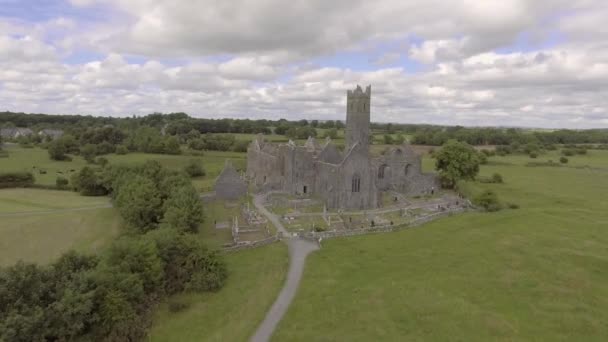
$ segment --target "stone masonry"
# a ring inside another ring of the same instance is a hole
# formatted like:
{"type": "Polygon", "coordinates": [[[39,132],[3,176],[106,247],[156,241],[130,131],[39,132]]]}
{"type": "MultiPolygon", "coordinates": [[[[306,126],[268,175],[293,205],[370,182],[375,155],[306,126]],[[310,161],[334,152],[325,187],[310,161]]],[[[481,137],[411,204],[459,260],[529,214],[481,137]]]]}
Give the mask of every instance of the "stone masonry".
{"type": "Polygon", "coordinates": [[[247,156],[247,178],[259,191],[278,190],[297,195],[307,196],[312,195],[320,197],[328,208],[341,209],[367,209],[379,207],[383,191],[395,191],[408,195],[417,195],[430,192],[439,185],[434,174],[422,174],[421,169],[421,160],[407,144],[392,148],[380,157],[372,157],[369,153],[371,100],[371,86],[367,86],[365,91],[358,85],[354,90],[347,90],[346,146],[343,153],[328,139],[321,145],[311,136],[303,146],[296,145],[293,141],[281,144],[274,144],[265,142],[262,135],[258,135],[248,147],[247,156]]]}

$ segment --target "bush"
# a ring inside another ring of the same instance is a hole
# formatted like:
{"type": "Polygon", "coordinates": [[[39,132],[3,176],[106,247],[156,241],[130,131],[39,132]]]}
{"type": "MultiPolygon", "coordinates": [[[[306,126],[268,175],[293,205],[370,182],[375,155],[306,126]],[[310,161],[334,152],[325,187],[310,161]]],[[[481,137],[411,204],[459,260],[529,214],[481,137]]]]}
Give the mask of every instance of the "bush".
{"type": "Polygon", "coordinates": [[[502,207],[499,201],[496,193],[490,190],[485,190],[480,194],[474,197],[473,202],[474,204],[483,208],[488,212],[492,212],[499,211],[502,207]]]}
{"type": "Polygon", "coordinates": [[[196,159],[190,159],[188,163],[184,168],[184,171],[191,177],[196,177],[205,176],[206,172],[205,171],[202,167],[200,161],[196,159]]]}
{"type": "Polygon", "coordinates": [[[6,172],[4,173],[0,173],[0,188],[23,187],[27,187],[33,185],[35,181],[34,175],[30,172],[6,172]]]}
{"type": "Polygon", "coordinates": [[[102,167],[106,166],[109,162],[107,158],[103,157],[97,157],[95,161],[96,164],[102,166],[102,167]]]}
{"type": "Polygon", "coordinates": [[[56,178],[56,186],[59,188],[67,188],[67,187],[69,183],[68,179],[64,177],[60,176],[56,178]]]}
{"type": "Polygon", "coordinates": [[[530,154],[529,152],[529,157],[534,159],[538,157],[538,154],[535,152],[531,152],[530,154]]]}
{"type": "Polygon", "coordinates": [[[500,184],[498,183],[503,183],[503,179],[502,175],[498,173],[494,173],[492,176],[492,182],[495,183],[500,184]]]}
{"type": "Polygon", "coordinates": [[[115,153],[119,155],[124,155],[128,153],[128,149],[123,145],[117,145],[116,148],[115,153]]]}
{"type": "Polygon", "coordinates": [[[517,204],[513,203],[510,203],[507,205],[509,209],[518,209],[521,207],[517,204]]]}
{"type": "Polygon", "coordinates": [[[563,155],[560,159],[560,163],[565,164],[567,164],[569,162],[568,158],[564,157],[563,155]]]}
{"type": "Polygon", "coordinates": [[[168,307],[169,311],[173,313],[180,312],[186,309],[190,306],[190,303],[183,300],[173,299],[169,301],[168,307]]]}
{"type": "Polygon", "coordinates": [[[567,156],[573,156],[575,153],[576,152],[572,149],[562,149],[562,152],[561,150],[562,155],[567,156]]]}

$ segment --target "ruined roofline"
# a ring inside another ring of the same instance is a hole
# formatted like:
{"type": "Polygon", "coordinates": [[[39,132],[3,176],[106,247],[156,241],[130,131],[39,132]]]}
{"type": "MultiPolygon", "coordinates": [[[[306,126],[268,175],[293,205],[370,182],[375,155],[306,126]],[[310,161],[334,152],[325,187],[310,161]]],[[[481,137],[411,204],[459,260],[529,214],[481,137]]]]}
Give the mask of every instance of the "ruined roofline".
{"type": "Polygon", "coordinates": [[[368,85],[365,90],[365,93],[359,84],[358,84],[354,90],[347,90],[347,97],[365,97],[370,98],[371,96],[371,85],[368,85]]]}

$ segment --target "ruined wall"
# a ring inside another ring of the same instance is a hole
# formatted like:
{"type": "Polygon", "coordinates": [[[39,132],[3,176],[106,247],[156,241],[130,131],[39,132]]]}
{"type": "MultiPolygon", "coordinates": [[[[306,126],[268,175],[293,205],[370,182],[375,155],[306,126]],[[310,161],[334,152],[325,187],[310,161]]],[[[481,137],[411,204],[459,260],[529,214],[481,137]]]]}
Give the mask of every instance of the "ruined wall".
{"type": "Polygon", "coordinates": [[[278,156],[272,155],[254,148],[250,147],[247,153],[247,169],[246,174],[248,178],[255,186],[275,189],[281,187],[282,181],[279,164],[279,160],[278,156]]]}
{"type": "Polygon", "coordinates": [[[365,209],[376,208],[378,205],[378,192],[375,181],[375,173],[369,158],[368,147],[356,144],[347,155],[338,170],[339,176],[337,194],[337,204],[339,208],[356,209],[365,209]],[[361,180],[358,186],[358,191],[353,191],[353,179],[357,179],[361,180]]]}
{"type": "Polygon", "coordinates": [[[282,145],[280,149],[283,164],[281,168],[284,175],[284,179],[283,190],[295,195],[308,194],[314,193],[315,180],[316,176],[314,161],[314,154],[305,148],[305,147],[289,144],[287,145],[282,145]]]}

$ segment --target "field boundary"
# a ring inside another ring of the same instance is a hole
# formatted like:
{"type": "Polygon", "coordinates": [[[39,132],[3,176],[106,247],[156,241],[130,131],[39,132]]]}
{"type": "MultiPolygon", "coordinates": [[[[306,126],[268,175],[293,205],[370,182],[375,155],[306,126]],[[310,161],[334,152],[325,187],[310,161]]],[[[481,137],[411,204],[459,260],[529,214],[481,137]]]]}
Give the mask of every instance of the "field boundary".
{"type": "Polygon", "coordinates": [[[298,237],[311,241],[320,243],[322,239],[327,239],[352,236],[373,234],[382,233],[389,233],[409,228],[413,228],[437,219],[454,215],[455,214],[469,211],[472,209],[466,208],[458,208],[417,218],[407,223],[396,225],[386,225],[374,227],[345,230],[336,230],[320,232],[311,231],[313,232],[298,233],[298,237]]]}

